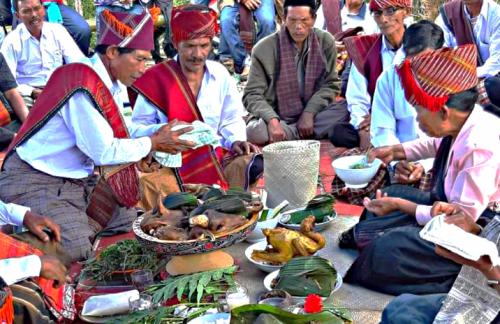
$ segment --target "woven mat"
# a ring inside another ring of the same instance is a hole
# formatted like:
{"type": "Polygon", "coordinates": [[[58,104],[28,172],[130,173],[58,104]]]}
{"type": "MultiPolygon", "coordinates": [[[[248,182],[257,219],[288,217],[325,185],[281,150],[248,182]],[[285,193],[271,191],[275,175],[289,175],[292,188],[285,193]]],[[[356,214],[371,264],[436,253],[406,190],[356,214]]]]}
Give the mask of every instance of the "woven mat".
{"type": "MultiPolygon", "coordinates": [[[[381,312],[393,296],[378,293],[358,286],[344,283],[340,289],[335,293],[336,303],[339,306],[348,308],[351,312],[355,323],[364,324],[374,324],[379,323],[381,312]]],[[[345,274],[357,255],[357,252],[353,250],[343,250],[338,248],[338,236],[344,231],[356,224],[359,218],[355,217],[348,217],[340,216],[322,233],[327,238],[327,246],[323,249],[319,251],[319,255],[327,259],[332,261],[336,269],[343,275],[345,274]]],[[[244,253],[245,249],[250,245],[246,242],[242,242],[225,249],[224,250],[232,255],[239,265],[241,270],[237,275],[236,280],[249,289],[248,290],[252,302],[255,302],[260,294],[266,291],[263,284],[263,280],[267,273],[261,271],[257,268],[245,258],[244,253]]]]}

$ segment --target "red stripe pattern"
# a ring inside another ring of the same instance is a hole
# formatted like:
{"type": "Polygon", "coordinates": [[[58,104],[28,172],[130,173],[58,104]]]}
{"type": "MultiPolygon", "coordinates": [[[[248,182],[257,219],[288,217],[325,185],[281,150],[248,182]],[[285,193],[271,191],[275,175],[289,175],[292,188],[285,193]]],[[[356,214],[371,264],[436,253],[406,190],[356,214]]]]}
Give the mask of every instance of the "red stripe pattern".
{"type": "Polygon", "coordinates": [[[478,80],[476,71],[477,59],[477,51],[474,45],[459,46],[455,49],[445,48],[431,52],[418,55],[410,59],[406,59],[397,69],[404,89],[407,100],[413,105],[418,105],[423,106],[432,111],[436,111],[446,103],[445,97],[449,95],[461,92],[477,86],[478,80]]]}

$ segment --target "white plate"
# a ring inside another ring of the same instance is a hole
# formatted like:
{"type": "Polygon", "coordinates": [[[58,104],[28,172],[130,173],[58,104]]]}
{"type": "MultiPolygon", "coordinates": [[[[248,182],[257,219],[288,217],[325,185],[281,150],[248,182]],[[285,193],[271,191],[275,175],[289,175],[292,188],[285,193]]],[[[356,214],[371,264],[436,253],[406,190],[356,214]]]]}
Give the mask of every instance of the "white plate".
{"type": "Polygon", "coordinates": [[[214,314],[207,314],[193,319],[188,322],[188,324],[229,324],[230,322],[230,318],[231,318],[229,313],[218,313],[214,314]]]}
{"type": "Polygon", "coordinates": [[[262,262],[257,261],[251,258],[252,252],[255,250],[264,250],[267,246],[267,241],[260,241],[249,246],[245,251],[245,255],[248,260],[252,263],[256,265],[257,267],[263,271],[267,272],[271,272],[277,270],[278,270],[284,265],[274,265],[262,262]]]}
{"type": "MultiPolygon", "coordinates": [[[[290,224],[286,222],[288,222],[290,218],[290,214],[296,211],[303,209],[302,207],[301,209],[297,209],[288,211],[279,216],[279,224],[284,227],[290,229],[298,231],[300,230],[300,224],[290,224]]],[[[325,216],[326,221],[324,221],[321,223],[315,223],[314,230],[315,231],[322,231],[326,229],[335,219],[337,216],[337,214],[335,210],[331,215],[327,216],[325,216]]]]}
{"type": "Polygon", "coordinates": [[[86,322],[91,323],[106,323],[119,318],[120,317],[125,315],[127,314],[108,316],[87,316],[79,314],[80,319],[81,319],[86,322]]]}
{"type": "MultiPolygon", "coordinates": [[[[279,275],[279,269],[268,274],[264,279],[263,283],[266,289],[269,291],[273,289],[271,286],[272,281],[279,275]]],[[[342,287],[343,281],[342,277],[337,271],[337,279],[333,292],[335,292],[340,289],[341,285],[342,287]]],[[[295,298],[303,298],[305,297],[292,296],[295,298]]],[[[323,297],[321,298],[326,298],[324,297],[323,297]]]]}

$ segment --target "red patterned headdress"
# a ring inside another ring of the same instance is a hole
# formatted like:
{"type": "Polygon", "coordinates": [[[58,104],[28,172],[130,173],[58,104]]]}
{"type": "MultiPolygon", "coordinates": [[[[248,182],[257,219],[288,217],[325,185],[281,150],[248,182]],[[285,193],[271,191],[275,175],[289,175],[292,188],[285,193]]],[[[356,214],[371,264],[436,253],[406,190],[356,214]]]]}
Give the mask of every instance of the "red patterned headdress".
{"type": "Polygon", "coordinates": [[[405,59],[397,69],[405,94],[406,99],[413,105],[423,106],[430,111],[436,112],[448,101],[448,95],[458,93],[467,90],[476,86],[478,81],[476,71],[477,57],[477,53],[475,45],[470,44],[457,47],[456,49],[444,48],[415,56],[410,59],[405,59]]]}
{"type": "Polygon", "coordinates": [[[172,12],[171,24],[172,34],[172,40],[175,45],[182,41],[205,37],[213,38],[217,31],[217,13],[213,10],[205,6],[199,5],[186,5],[176,8],[174,8],[172,12]]]}
{"type": "Polygon", "coordinates": [[[149,51],[154,49],[154,42],[153,38],[154,30],[153,20],[151,18],[150,14],[146,12],[140,15],[116,12],[112,12],[108,10],[104,10],[99,16],[100,22],[100,29],[99,33],[100,37],[97,43],[99,45],[115,45],[119,47],[143,50],[147,50],[149,51]]]}
{"type": "Polygon", "coordinates": [[[369,7],[370,11],[381,10],[386,8],[393,7],[411,8],[412,6],[412,1],[410,0],[370,0],[369,7]]]}

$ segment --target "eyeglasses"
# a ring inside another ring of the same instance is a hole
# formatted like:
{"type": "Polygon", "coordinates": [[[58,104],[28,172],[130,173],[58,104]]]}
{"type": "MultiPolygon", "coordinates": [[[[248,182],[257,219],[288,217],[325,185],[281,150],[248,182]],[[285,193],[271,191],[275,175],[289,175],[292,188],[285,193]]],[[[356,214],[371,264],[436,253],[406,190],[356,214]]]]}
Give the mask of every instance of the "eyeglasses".
{"type": "Polygon", "coordinates": [[[387,16],[392,16],[399,10],[404,8],[398,7],[390,7],[380,10],[375,10],[371,12],[374,17],[381,17],[382,15],[387,16]]]}

